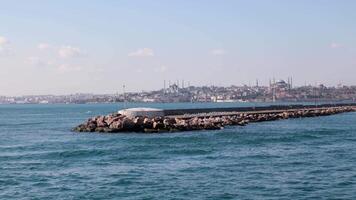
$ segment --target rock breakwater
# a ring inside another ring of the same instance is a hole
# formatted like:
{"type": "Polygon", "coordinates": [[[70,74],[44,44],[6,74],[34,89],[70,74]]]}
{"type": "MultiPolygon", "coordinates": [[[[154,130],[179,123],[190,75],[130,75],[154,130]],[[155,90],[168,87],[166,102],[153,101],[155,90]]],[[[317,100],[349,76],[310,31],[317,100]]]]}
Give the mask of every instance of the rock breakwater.
{"type": "Polygon", "coordinates": [[[339,113],[356,111],[356,108],[352,106],[340,106],[338,107],[316,108],[300,109],[278,110],[268,111],[270,110],[243,112],[225,112],[221,113],[217,112],[211,113],[202,113],[194,115],[165,116],[157,117],[151,117],[141,116],[129,117],[121,114],[115,113],[104,116],[99,116],[90,118],[85,122],[74,128],[73,131],[80,132],[96,132],[107,133],[130,132],[140,132],[144,133],[165,132],[200,130],[206,130],[221,129],[226,126],[238,125],[243,126],[249,123],[294,118],[323,116],[337,114],[339,113]]]}

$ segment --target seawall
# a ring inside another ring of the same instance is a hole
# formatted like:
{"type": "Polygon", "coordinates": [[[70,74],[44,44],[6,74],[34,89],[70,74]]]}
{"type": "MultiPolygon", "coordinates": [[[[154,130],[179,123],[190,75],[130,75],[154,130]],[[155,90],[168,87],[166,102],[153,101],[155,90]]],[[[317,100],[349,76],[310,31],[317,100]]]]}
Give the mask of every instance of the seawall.
{"type": "Polygon", "coordinates": [[[129,132],[140,132],[144,133],[161,132],[187,131],[196,130],[220,129],[226,126],[238,125],[243,126],[249,123],[293,118],[310,117],[314,117],[330,115],[346,112],[351,112],[356,111],[356,104],[325,104],[323,105],[300,105],[278,106],[252,107],[226,108],[191,109],[163,110],[163,116],[145,116],[141,114],[140,116],[130,115],[126,115],[115,113],[104,116],[99,116],[93,117],[73,129],[74,131],[81,132],[102,132],[106,133],[129,132]]]}
{"type": "Polygon", "coordinates": [[[299,104],[293,105],[273,105],[267,106],[245,107],[235,107],[213,108],[208,108],[186,109],[168,109],[164,110],[165,117],[166,116],[186,115],[189,114],[209,113],[224,112],[243,112],[260,111],[264,111],[268,110],[273,111],[283,110],[298,109],[303,109],[324,108],[336,107],[345,106],[355,106],[356,108],[356,103],[351,103],[343,104],[345,103],[341,103],[337,104],[327,104],[307,105],[303,105],[299,104]]]}

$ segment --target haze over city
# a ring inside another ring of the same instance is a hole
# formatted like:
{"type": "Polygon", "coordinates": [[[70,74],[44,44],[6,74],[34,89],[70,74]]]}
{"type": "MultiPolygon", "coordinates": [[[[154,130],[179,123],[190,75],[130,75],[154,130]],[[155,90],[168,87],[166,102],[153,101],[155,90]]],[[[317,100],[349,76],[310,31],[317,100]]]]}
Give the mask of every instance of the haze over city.
{"type": "Polygon", "coordinates": [[[270,79],[274,77],[278,79],[293,76],[294,85],[298,85],[322,83],[326,85],[356,85],[356,38],[355,11],[356,1],[303,1],[226,1],[222,3],[218,1],[107,1],[38,1],[1,2],[0,21],[0,95],[63,94],[86,92],[103,94],[121,92],[124,83],[128,91],[154,90],[163,87],[163,80],[187,80],[192,85],[217,85],[221,86],[251,84],[258,78],[261,85],[268,85],[270,79]]]}

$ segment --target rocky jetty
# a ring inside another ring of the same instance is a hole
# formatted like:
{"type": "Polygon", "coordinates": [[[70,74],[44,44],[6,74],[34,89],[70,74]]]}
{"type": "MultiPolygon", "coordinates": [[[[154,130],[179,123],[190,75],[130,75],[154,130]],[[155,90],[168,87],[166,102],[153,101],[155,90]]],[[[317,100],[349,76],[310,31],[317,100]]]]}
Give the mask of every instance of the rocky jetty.
{"type": "Polygon", "coordinates": [[[201,115],[162,116],[158,117],[135,116],[135,117],[123,115],[118,113],[111,114],[104,116],[99,116],[88,119],[85,123],[81,124],[73,129],[73,131],[80,132],[99,132],[106,133],[129,132],[140,132],[144,133],[165,132],[201,130],[206,130],[221,129],[226,126],[236,125],[243,126],[249,123],[294,118],[323,116],[337,114],[339,113],[356,111],[355,107],[349,106],[342,106],[338,107],[298,109],[264,111],[239,112],[209,113],[205,113],[201,115]]]}

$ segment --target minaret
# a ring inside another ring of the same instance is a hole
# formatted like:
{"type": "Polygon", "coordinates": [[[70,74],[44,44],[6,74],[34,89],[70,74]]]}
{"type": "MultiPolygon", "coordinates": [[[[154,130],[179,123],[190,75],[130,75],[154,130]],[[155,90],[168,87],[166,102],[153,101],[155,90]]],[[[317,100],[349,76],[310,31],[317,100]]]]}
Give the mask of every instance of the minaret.
{"type": "Polygon", "coordinates": [[[269,87],[271,90],[272,82],[271,84],[271,79],[269,79],[269,87]]]}
{"type": "Polygon", "coordinates": [[[124,104],[124,109],[126,109],[127,108],[126,103],[126,92],[125,87],[126,87],[124,83],[123,86],[123,90],[124,104]]]}
{"type": "Polygon", "coordinates": [[[166,93],[166,80],[164,80],[164,93],[166,93]]]}
{"type": "Polygon", "coordinates": [[[289,88],[291,91],[292,87],[292,77],[290,77],[289,82],[290,80],[289,84],[289,88]]]}
{"type": "Polygon", "coordinates": [[[288,77],[287,83],[288,85],[289,90],[290,88],[290,77],[288,77]]]}
{"type": "Polygon", "coordinates": [[[272,96],[273,100],[274,103],[276,100],[275,87],[276,86],[275,82],[275,78],[273,78],[273,82],[272,91],[273,98],[272,96]]]}

